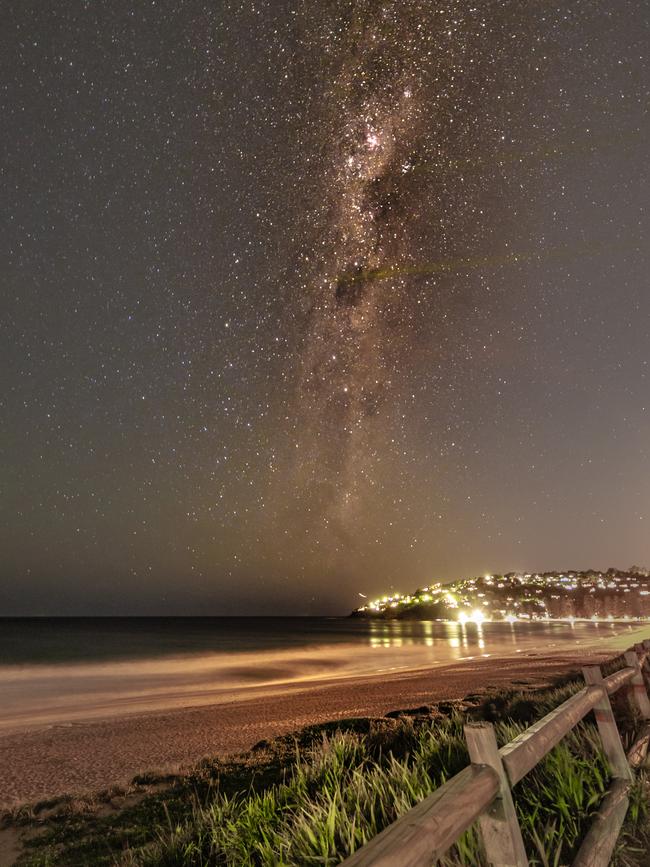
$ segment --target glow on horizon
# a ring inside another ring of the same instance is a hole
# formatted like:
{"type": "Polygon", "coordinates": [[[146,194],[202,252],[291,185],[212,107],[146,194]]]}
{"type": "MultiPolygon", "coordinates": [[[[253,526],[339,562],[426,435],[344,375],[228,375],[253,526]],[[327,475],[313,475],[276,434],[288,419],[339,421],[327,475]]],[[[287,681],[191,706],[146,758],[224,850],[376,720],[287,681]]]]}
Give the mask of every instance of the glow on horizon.
{"type": "Polygon", "coordinates": [[[465,625],[467,623],[473,623],[480,625],[488,620],[482,611],[475,609],[470,613],[464,612],[460,612],[458,616],[458,621],[461,625],[465,625]]]}

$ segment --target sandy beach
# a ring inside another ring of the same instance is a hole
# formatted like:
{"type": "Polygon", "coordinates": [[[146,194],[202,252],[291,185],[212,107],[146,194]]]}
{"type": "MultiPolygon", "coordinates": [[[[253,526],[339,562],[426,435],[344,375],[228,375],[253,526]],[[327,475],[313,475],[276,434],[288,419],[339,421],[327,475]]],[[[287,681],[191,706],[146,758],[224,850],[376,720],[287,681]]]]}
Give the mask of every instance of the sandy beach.
{"type": "Polygon", "coordinates": [[[191,764],[205,756],[226,755],[246,750],[261,740],[284,734],[310,724],[351,717],[381,716],[392,710],[457,699],[471,693],[520,684],[540,686],[561,675],[578,670],[585,661],[595,662],[613,656],[617,642],[607,642],[605,647],[547,654],[517,654],[497,659],[475,658],[427,669],[295,686],[258,691],[253,698],[204,706],[138,714],[10,732],[0,736],[0,806],[7,807],[64,793],[83,793],[129,782],[134,775],[145,770],[174,770],[191,764]]]}

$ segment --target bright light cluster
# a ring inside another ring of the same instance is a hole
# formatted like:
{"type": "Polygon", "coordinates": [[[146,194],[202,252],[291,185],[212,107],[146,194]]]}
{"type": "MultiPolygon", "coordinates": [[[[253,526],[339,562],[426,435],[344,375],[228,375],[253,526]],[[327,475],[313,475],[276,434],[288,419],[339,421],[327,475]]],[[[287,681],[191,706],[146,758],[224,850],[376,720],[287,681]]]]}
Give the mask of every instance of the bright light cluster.
{"type": "Polygon", "coordinates": [[[414,615],[426,613],[434,619],[455,621],[462,625],[470,623],[478,625],[494,620],[511,623],[534,620],[559,620],[574,622],[577,618],[594,622],[650,618],[650,578],[647,570],[623,572],[611,569],[606,572],[525,573],[489,574],[444,585],[438,582],[422,588],[409,595],[397,593],[381,597],[357,609],[358,613],[397,615],[412,610],[414,615]],[[427,612],[417,611],[423,605],[427,612]]]}

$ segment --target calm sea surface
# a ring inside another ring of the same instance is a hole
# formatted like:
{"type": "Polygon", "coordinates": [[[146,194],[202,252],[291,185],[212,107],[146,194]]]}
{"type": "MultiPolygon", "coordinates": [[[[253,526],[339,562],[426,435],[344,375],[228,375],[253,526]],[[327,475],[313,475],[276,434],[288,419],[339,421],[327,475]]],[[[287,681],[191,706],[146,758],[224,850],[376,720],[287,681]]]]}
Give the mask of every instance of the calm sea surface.
{"type": "Polygon", "coordinates": [[[436,649],[447,662],[449,650],[488,650],[506,647],[524,650],[580,644],[633,630],[632,624],[579,622],[573,623],[487,623],[479,627],[469,624],[463,627],[453,623],[432,621],[375,621],[338,617],[268,617],[240,618],[198,617],[132,618],[0,618],[0,666],[11,665],[104,662],[214,653],[234,655],[267,651],[291,651],[328,646],[352,645],[359,649],[419,646],[432,649],[424,655],[429,659],[436,657],[436,649]]]}
{"type": "Polygon", "coordinates": [[[624,638],[639,630],[639,624],[547,623],[488,623],[481,626],[424,621],[368,621],[343,618],[36,618],[32,619],[0,619],[0,731],[53,724],[68,724],[97,717],[230,701],[319,682],[363,675],[379,676],[410,669],[462,662],[480,656],[498,659],[518,653],[529,655],[584,648],[615,637],[624,638]]]}

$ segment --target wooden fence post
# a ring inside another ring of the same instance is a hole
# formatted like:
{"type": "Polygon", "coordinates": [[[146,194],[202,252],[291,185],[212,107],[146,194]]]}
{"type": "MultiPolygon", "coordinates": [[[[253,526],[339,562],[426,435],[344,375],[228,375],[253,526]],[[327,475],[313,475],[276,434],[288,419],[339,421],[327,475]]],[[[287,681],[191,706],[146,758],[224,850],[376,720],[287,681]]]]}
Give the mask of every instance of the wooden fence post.
{"type": "Polygon", "coordinates": [[[625,661],[628,666],[636,669],[635,674],[631,680],[631,689],[634,702],[643,719],[650,719],[650,700],[647,693],[639,659],[635,651],[629,651],[624,654],[625,661]]]}
{"type": "Polygon", "coordinates": [[[524,846],[507,775],[499,753],[493,726],[486,722],[477,722],[464,725],[464,733],[468,748],[470,759],[473,764],[486,765],[493,768],[499,777],[500,785],[499,793],[489,810],[479,817],[479,824],[487,858],[490,864],[496,867],[528,867],[528,861],[524,846]]]}
{"type": "Polygon", "coordinates": [[[630,782],[634,779],[625,753],[611,705],[606,687],[603,683],[603,679],[600,667],[596,666],[583,667],[583,675],[587,684],[601,687],[602,694],[593,708],[604,751],[612,772],[612,776],[630,782]]]}
{"type": "Polygon", "coordinates": [[[648,672],[649,663],[650,645],[650,640],[644,640],[641,644],[644,654],[643,659],[641,663],[641,668],[643,672],[644,668],[647,674],[648,672]]]}

